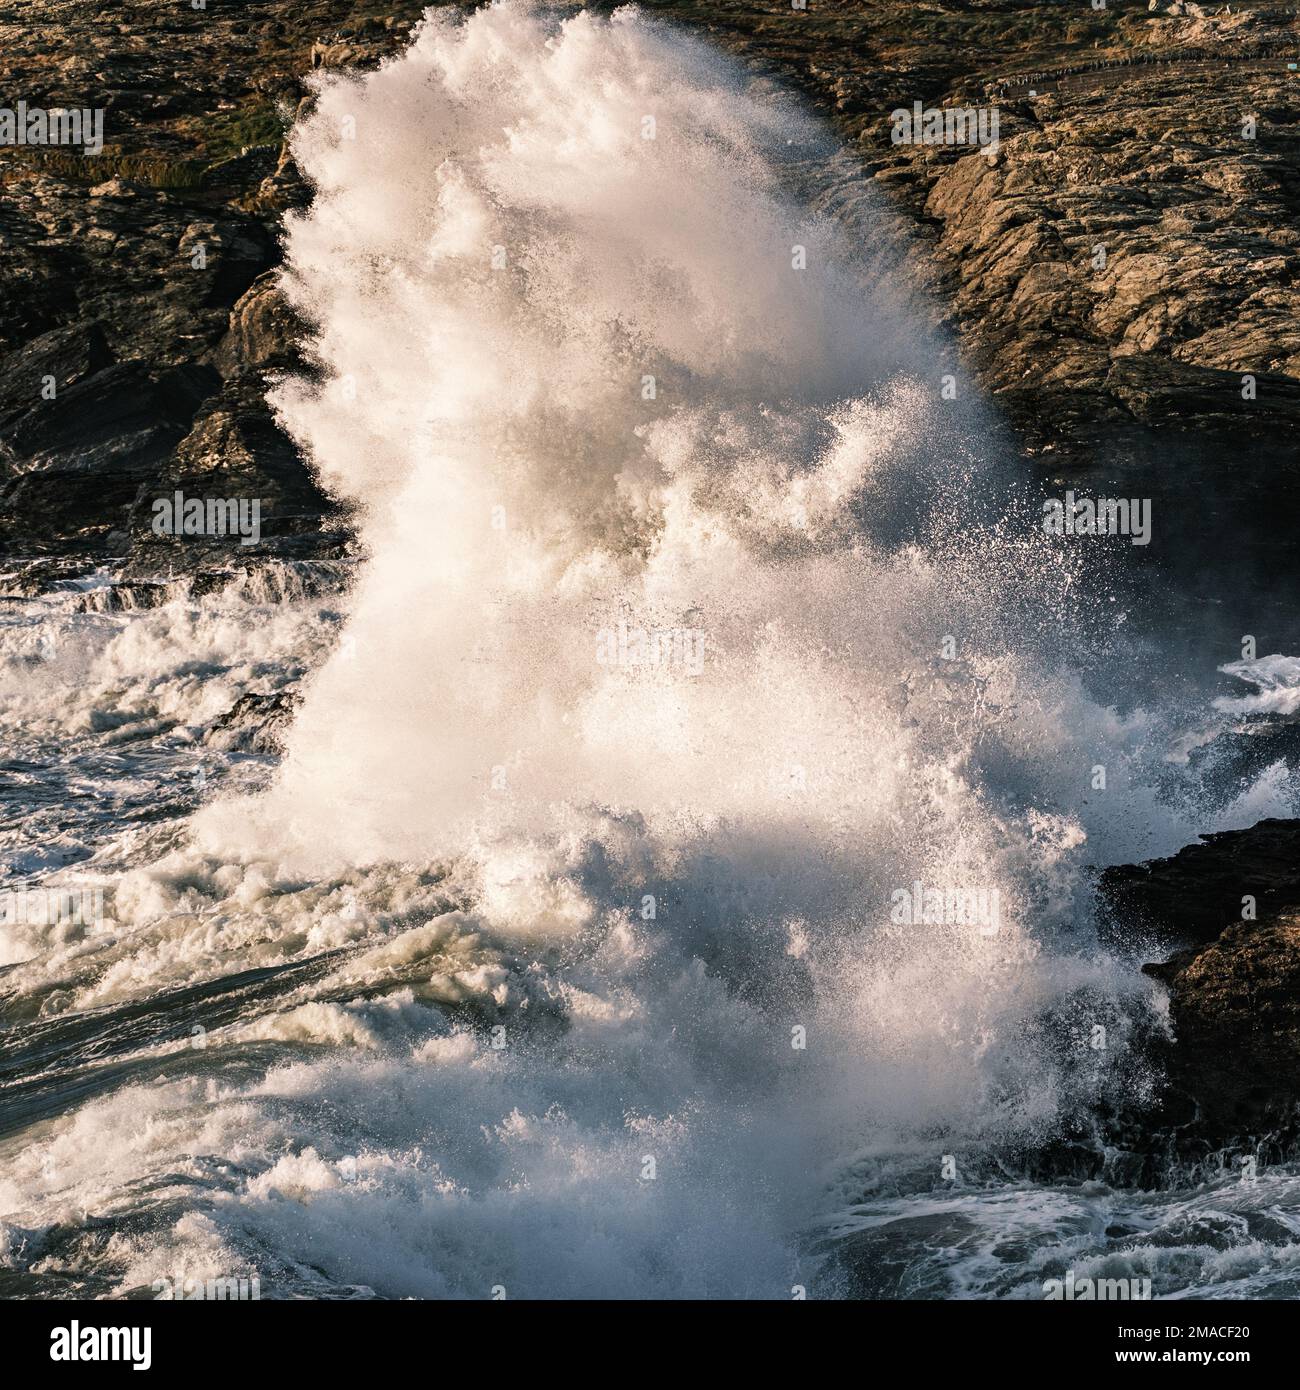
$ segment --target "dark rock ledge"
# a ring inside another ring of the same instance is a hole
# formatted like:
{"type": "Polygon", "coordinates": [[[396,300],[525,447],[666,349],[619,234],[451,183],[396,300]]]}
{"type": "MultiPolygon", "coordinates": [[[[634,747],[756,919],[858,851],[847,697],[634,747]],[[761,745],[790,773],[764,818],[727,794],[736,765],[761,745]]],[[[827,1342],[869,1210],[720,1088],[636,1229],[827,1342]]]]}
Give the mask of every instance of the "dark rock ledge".
{"type": "Polygon", "coordinates": [[[1171,1136],[1206,1149],[1251,1138],[1276,1152],[1292,1152],[1300,1143],[1300,821],[1271,819],[1244,830],[1208,835],[1171,858],[1105,870],[1100,884],[1113,938],[1162,943],[1168,955],[1141,968],[1168,990],[1170,1036],[1152,1045],[1165,1079],[1159,1119],[1171,1136]]]}

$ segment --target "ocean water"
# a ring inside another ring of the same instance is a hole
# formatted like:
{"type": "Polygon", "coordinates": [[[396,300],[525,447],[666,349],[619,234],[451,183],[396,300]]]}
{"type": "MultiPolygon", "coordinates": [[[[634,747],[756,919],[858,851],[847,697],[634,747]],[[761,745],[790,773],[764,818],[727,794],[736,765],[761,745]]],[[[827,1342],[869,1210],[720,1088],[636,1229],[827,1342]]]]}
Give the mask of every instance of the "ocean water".
{"type": "Polygon", "coordinates": [[[274,406],[329,488],[360,508],[363,560],[331,588],[292,564],[136,613],[110,607],[103,573],[1,609],[0,1293],[151,1297],[157,1280],[257,1277],[262,1297],[1039,1298],[1051,1277],[1151,1277],[1156,1297],[1295,1296],[1300,1173],[1281,1165],[1242,1182],[1236,1154],[1147,1190],[1031,1175],[1035,1156],[1158,1086],[1135,1040],[1163,1026],[1161,992],[1094,931],[1091,870],[1174,850],[1200,833],[1297,809],[1285,760],[1241,772],[1224,741],[1295,716],[1300,663],[1281,652],[1231,653],[1165,697],[1133,695],[1134,665],[1172,660],[1183,638],[1133,619],[1126,543],[1044,536],[1038,488],[1018,475],[995,412],[908,299],[886,210],[850,178],[831,138],[784,96],[702,44],[626,10],[605,19],[503,4],[462,22],[433,14],[404,54],[368,76],[330,75],[293,140],[316,201],[286,226],[285,290],[312,327],[316,374],[277,385],[274,406]],[[248,696],[293,698],[276,743],[254,736],[248,696]],[[978,909],[934,921],[925,890],[968,892],[978,909]]]}

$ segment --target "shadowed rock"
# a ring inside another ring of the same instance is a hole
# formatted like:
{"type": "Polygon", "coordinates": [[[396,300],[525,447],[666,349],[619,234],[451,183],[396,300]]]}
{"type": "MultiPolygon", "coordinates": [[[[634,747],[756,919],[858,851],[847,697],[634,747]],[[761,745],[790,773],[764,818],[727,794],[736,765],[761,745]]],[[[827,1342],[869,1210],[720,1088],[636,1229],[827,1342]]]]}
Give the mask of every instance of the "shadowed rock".
{"type": "Polygon", "coordinates": [[[1211,835],[1167,859],[1106,870],[1101,886],[1119,926],[1163,935],[1172,943],[1188,943],[1165,960],[1142,968],[1168,990],[1170,1033],[1154,1049],[1167,1078],[1161,1123],[1182,1134],[1182,1143],[1198,1139],[1210,1143],[1271,1132],[1279,1144],[1300,1142],[1300,865],[1300,822],[1273,819],[1244,830],[1211,835]],[[1255,919],[1242,920],[1244,895],[1255,899],[1255,919]]]}
{"type": "Polygon", "coordinates": [[[1242,921],[1245,897],[1253,898],[1256,919],[1287,910],[1300,910],[1300,822],[1270,818],[1244,830],[1208,834],[1171,857],[1137,865],[1110,867],[1101,874],[1100,889],[1111,910],[1112,931],[1154,933],[1177,945],[1214,942],[1230,923],[1242,921]]]}
{"type": "Polygon", "coordinates": [[[1292,1123],[1300,1100],[1300,913],[1285,913],[1265,921],[1231,925],[1211,944],[1179,953],[1166,962],[1143,967],[1168,987],[1173,1044],[1169,1057],[1170,1084],[1195,1102],[1200,1120],[1228,1132],[1240,1132],[1269,1122],[1292,1123]]]}

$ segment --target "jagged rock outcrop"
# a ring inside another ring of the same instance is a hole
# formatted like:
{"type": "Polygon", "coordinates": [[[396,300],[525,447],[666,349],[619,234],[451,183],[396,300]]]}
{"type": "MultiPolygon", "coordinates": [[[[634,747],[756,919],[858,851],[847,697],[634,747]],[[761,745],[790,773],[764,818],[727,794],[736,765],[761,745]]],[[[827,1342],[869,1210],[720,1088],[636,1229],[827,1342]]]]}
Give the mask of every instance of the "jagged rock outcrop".
{"type": "Polygon", "coordinates": [[[1170,91],[1165,70],[1153,68],[1118,87],[1085,92],[1069,99],[1051,94],[1013,106],[997,156],[968,156],[941,172],[929,188],[924,211],[941,227],[936,250],[952,271],[955,314],[992,387],[1023,420],[1054,399],[1066,428],[1092,431],[1109,422],[1245,431],[1263,437],[1300,423],[1300,196],[1293,173],[1300,149],[1289,112],[1295,86],[1281,72],[1247,75],[1214,91],[1208,74],[1197,74],[1195,101],[1183,87],[1170,91]],[[1253,138],[1243,136],[1243,111],[1262,112],[1253,138]]]}
{"type": "Polygon", "coordinates": [[[1199,1120],[1228,1133],[1294,1123],[1300,1110],[1300,913],[1288,912],[1257,922],[1239,922],[1226,928],[1211,943],[1176,954],[1167,962],[1145,966],[1145,970],[1168,987],[1173,1046],[1168,1054],[1170,1087],[1194,1100],[1199,1120]]]}
{"type": "Polygon", "coordinates": [[[1115,916],[1144,939],[1163,940],[1173,953],[1142,968],[1168,990],[1170,1034],[1156,1050],[1166,1078],[1165,1112],[1186,1135],[1210,1142],[1251,1134],[1273,1133],[1280,1142],[1300,1143],[1300,822],[1273,819],[1244,830],[1208,835],[1169,858],[1105,871],[1101,889],[1115,916]]]}
{"type": "Polygon", "coordinates": [[[1110,867],[1101,874],[1100,887],[1116,932],[1133,931],[1180,946],[1202,945],[1215,941],[1229,923],[1242,920],[1247,911],[1257,920],[1289,910],[1300,911],[1300,822],[1269,818],[1248,829],[1207,834],[1171,857],[1142,864],[1110,867]]]}
{"type": "Polygon", "coordinates": [[[258,497],[264,514],[258,553],[289,557],[339,553],[348,529],[272,417],[263,397],[271,374],[298,366],[293,341],[299,330],[273,288],[281,216],[310,197],[284,145],[285,129],[302,100],[318,40],[358,63],[374,63],[394,46],[421,12],[420,4],[261,3],[196,10],[125,0],[108,26],[66,1],[11,6],[0,26],[5,93],[35,106],[81,105],[105,110],[104,147],[99,154],[33,147],[0,149],[0,362],[0,554],[22,586],[66,576],[66,566],[114,561],[136,575],[204,566],[229,545],[224,537],[194,545],[151,534],[151,500],[187,486],[215,496],[258,497]]]}
{"type": "Polygon", "coordinates": [[[220,346],[217,359],[226,375],[296,369],[303,367],[298,350],[304,328],[277,287],[274,271],[260,276],[237,301],[231,311],[227,333],[220,346]]]}
{"type": "Polygon", "coordinates": [[[290,690],[266,694],[250,692],[245,694],[206,731],[203,742],[206,746],[228,751],[269,754],[282,752],[282,738],[302,697],[290,690]]]}

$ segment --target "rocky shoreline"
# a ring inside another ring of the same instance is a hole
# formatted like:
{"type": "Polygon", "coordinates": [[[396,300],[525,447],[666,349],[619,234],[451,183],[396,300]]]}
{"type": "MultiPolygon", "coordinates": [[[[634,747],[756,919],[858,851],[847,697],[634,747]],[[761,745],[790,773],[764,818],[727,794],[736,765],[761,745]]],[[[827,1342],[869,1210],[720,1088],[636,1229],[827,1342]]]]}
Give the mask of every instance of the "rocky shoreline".
{"type": "MultiPolygon", "coordinates": [[[[167,11],[135,2],[120,7],[117,24],[87,19],[71,4],[17,7],[15,21],[0,26],[4,100],[33,106],[96,105],[105,110],[105,145],[97,156],[29,148],[0,150],[0,230],[9,270],[0,288],[0,548],[4,591],[24,595],[94,565],[107,565],[126,582],[184,572],[237,573],[248,560],[337,558],[348,551],[348,520],[320,491],[295,447],[277,426],[263,398],[272,373],[298,365],[297,331],[271,285],[283,212],[310,196],[283,151],[284,133],[304,95],[303,77],[322,60],[317,39],[342,27],[354,6],[261,4],[230,11],[167,11]],[[238,538],[157,537],[150,530],[152,499],[187,491],[215,496],[257,496],[265,511],[258,545],[243,547],[238,538]]],[[[378,61],[420,11],[411,4],[354,18],[356,56],[378,61]]]]}
{"type": "MultiPolygon", "coordinates": [[[[905,5],[832,0],[782,12],[732,0],[707,5],[651,0],[644,7],[704,33],[761,72],[797,88],[860,157],[859,186],[883,190],[914,247],[905,267],[919,299],[956,334],[971,368],[1014,426],[1026,455],[1067,471],[1184,449],[1221,454],[1269,475],[1279,508],[1300,515],[1293,492],[1300,479],[1300,80],[1279,56],[1300,47],[1292,10],[1260,4],[1219,11],[1115,1],[1103,12],[1006,0],[905,5]],[[888,113],[899,106],[996,102],[1001,120],[997,152],[891,142],[888,113]]],[[[272,286],[280,218],[309,197],[282,142],[314,68],[373,65],[400,46],[422,5],[263,0],[233,10],[167,11],[129,0],[110,23],[56,0],[15,6],[0,31],[4,101],[103,107],[106,144],[97,156],[28,148],[0,149],[0,234],[8,269],[0,290],[0,552],[8,586],[29,589],[50,571],[33,561],[109,562],[135,575],[210,563],[211,555],[151,535],[147,502],[176,488],[254,492],[267,504],[260,553],[288,558],[343,554],[348,522],[322,493],[262,399],[270,376],[296,364],[296,330],[272,286]]]]}

